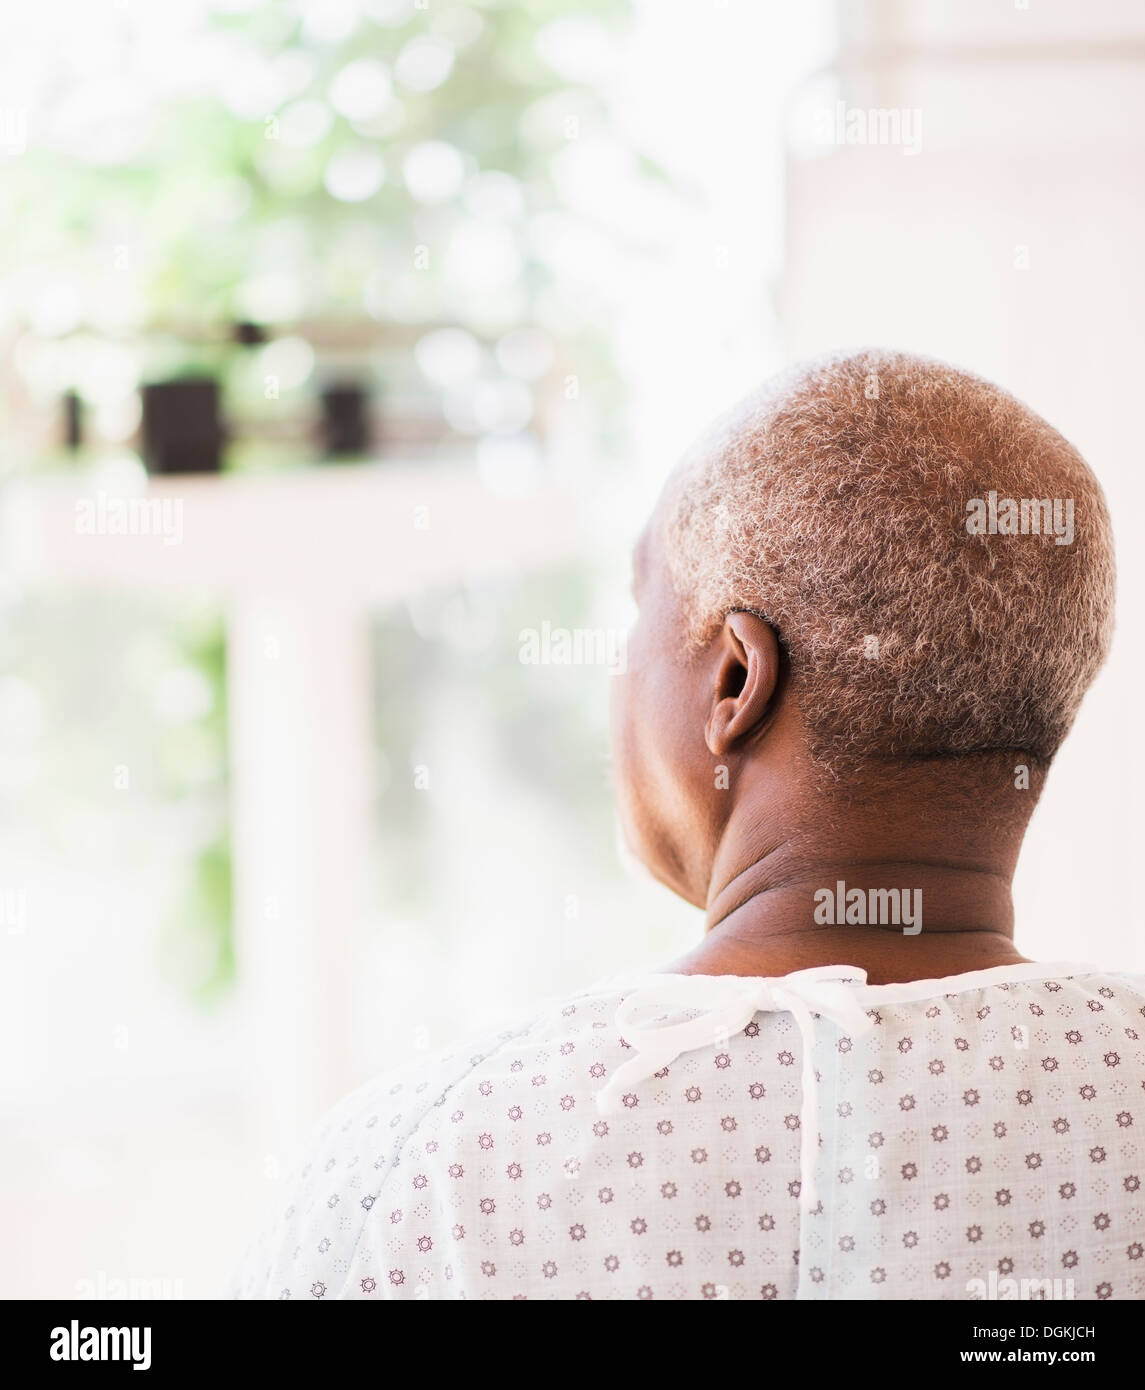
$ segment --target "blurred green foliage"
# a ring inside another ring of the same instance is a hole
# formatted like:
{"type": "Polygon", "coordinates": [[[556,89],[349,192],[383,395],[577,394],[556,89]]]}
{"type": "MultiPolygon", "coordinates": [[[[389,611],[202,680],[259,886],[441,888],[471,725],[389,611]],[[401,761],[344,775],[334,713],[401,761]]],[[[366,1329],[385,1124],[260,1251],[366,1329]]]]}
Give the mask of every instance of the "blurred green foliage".
{"type": "Polygon", "coordinates": [[[8,847],[21,847],[24,855],[62,865],[61,878],[104,880],[113,862],[123,884],[152,898],[161,914],[156,935],[157,962],[175,988],[205,1003],[219,998],[234,978],[226,737],[225,641],[219,610],[198,603],[119,598],[54,590],[37,593],[6,607],[0,627],[0,667],[9,674],[0,677],[0,821],[8,847]]]}
{"type": "MultiPolygon", "coordinates": [[[[141,344],[139,370],[145,379],[206,370],[223,380],[226,408],[246,421],[271,420],[281,407],[266,402],[258,356],[226,340],[230,323],[246,320],[311,339],[319,360],[303,391],[312,396],[320,377],[346,369],[372,374],[390,397],[441,403],[440,383],[428,383],[415,365],[412,344],[427,329],[449,325],[470,332],[487,353],[481,372],[492,380],[500,373],[489,352],[506,332],[525,324],[547,335],[558,349],[553,381],[573,372],[603,410],[596,426],[605,445],[619,444],[609,318],[585,288],[607,243],[640,236],[629,221],[575,193],[620,166],[632,182],[663,183],[660,169],[623,142],[609,116],[606,73],[615,35],[630,21],[630,0],[477,0],[471,4],[365,0],[356,23],[338,26],[316,3],[276,0],[238,14],[203,12],[195,26],[169,40],[186,47],[186,73],[178,73],[177,49],[163,59],[179,80],[147,63],[146,45],[130,43],[135,12],[109,14],[107,39],[133,111],[101,124],[102,93],[90,95],[91,118],[66,125],[45,112],[27,154],[5,166],[4,207],[10,227],[9,264],[45,262],[72,275],[80,306],[74,322],[48,331],[66,338],[101,335],[141,344]],[[588,152],[603,163],[603,173],[573,167],[588,152]]],[[[96,76],[80,67],[64,104],[83,112],[96,76]]],[[[90,399],[106,387],[82,365],[75,384],[90,399]]]]}
{"type": "MultiPolygon", "coordinates": [[[[609,674],[599,665],[524,665],[522,633],[539,630],[542,622],[570,631],[592,629],[596,581],[580,566],[568,566],[526,579],[437,590],[402,609],[378,615],[374,623],[375,727],[382,776],[378,790],[379,829],[385,866],[384,914],[389,920],[407,915],[445,941],[457,925],[448,919],[449,903],[436,896],[442,859],[457,851],[440,808],[456,789],[444,784],[459,765],[487,782],[490,803],[533,798],[538,808],[528,833],[551,841],[554,826],[564,831],[560,844],[534,845],[518,840],[509,848],[533,869],[556,862],[565,876],[583,881],[613,863],[614,823],[606,760],[609,674]],[[480,740],[468,749],[442,745],[443,727],[480,740]],[[434,794],[427,795],[417,772],[424,764],[434,794]]],[[[471,828],[475,843],[495,830],[501,817],[492,803],[485,824],[471,828]]]]}
{"type": "MultiPolygon", "coordinates": [[[[614,218],[567,199],[570,155],[589,147],[653,184],[663,175],[615,135],[601,63],[630,14],[629,0],[476,0],[471,4],[364,0],[356,23],[338,28],[334,6],[279,0],[237,14],[203,12],[187,29],[173,28],[168,52],[135,41],[132,26],[159,25],[162,8],[109,10],[103,46],[109,73],[96,72],[101,57],[61,52],[59,112],[43,111],[28,154],[7,164],[0,202],[7,224],[5,297],[34,340],[19,365],[39,392],[77,388],[97,419],[147,380],[202,369],[222,379],[226,408],[249,420],[270,419],[280,407],[264,390],[265,360],[226,337],[232,321],[256,322],[312,343],[316,363],[283,391],[313,395],[325,376],[346,368],[373,373],[390,396],[442,410],[447,387],[419,370],[414,347],[425,331],[448,326],[470,334],[480,354],[477,384],[506,379],[498,342],[525,325],[553,344],[549,389],[573,373],[597,405],[589,436],[599,458],[617,452],[622,397],[611,355],[609,317],[583,288],[593,269],[568,275],[567,255],[623,238],[614,218]],[[105,118],[106,81],[122,88],[124,110],[105,118]]],[[[148,796],[196,847],[162,951],[172,970],[203,1002],[221,997],[235,974],[226,793],[225,643],[218,614],[186,621],[100,600],[49,598],[4,623],[11,664],[50,710],[53,771],[73,802],[100,816],[108,747],[122,740],[135,796],[148,796]],[[199,713],[156,722],[149,698],[116,677],[123,663],[162,683],[164,663],[200,682],[199,713]]],[[[544,697],[513,662],[472,653],[467,666],[512,777],[534,775],[546,738],[544,697]]],[[[378,707],[384,746],[404,758],[424,734],[410,690],[440,658],[396,616],[379,626],[378,707]]],[[[558,779],[604,833],[599,727],[572,721],[564,733],[567,762],[558,779]]],[[[416,800],[397,794],[381,807],[413,894],[428,846],[416,800]]],[[[586,578],[568,573],[554,579],[544,611],[581,611],[587,602],[586,578]]],[[[47,837],[62,832],[43,806],[34,810],[47,837]]],[[[290,438],[276,443],[278,464],[290,460],[290,438]]],[[[543,435],[543,411],[535,410],[529,428],[543,435]]],[[[523,374],[538,402],[546,385],[523,374]]]]}

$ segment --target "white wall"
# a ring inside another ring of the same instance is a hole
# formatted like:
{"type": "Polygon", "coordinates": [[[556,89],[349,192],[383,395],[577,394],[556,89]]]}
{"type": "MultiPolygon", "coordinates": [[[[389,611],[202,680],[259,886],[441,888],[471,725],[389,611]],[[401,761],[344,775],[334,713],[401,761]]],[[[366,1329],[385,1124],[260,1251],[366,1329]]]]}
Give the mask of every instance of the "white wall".
{"type": "Polygon", "coordinates": [[[874,344],[930,353],[994,378],[1044,415],[1082,450],[1105,486],[1119,543],[1120,609],[1114,652],[1055,768],[1033,825],[1016,884],[1019,945],[1034,956],[1145,966],[1142,906],[1128,873],[1140,845],[1142,757],[1133,696],[1145,662],[1145,557],[1134,533],[1142,499],[1138,409],[1145,358],[1145,266],[1141,254],[1145,199],[1145,8],[1129,3],[1003,5],[976,0],[972,4],[842,4],[846,44],[832,69],[804,85],[790,112],[785,266],[778,301],[787,357],[795,359],[833,348],[874,344]],[[914,155],[894,146],[829,146],[815,143],[814,112],[841,99],[850,107],[901,106],[922,112],[922,150],[914,155]]]}

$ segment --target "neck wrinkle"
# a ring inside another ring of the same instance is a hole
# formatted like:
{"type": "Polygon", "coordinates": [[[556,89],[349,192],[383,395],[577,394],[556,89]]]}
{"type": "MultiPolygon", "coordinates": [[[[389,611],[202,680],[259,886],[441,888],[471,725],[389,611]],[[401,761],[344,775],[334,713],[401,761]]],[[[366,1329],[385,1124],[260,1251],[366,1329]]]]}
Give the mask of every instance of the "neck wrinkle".
{"type": "Polygon", "coordinates": [[[977,931],[1012,937],[1013,913],[1009,874],[1001,866],[963,862],[956,856],[927,854],[914,858],[888,854],[850,856],[810,867],[783,864],[780,856],[786,844],[764,853],[727,878],[721,887],[709,892],[706,913],[706,930],[709,934],[734,922],[737,936],[745,931],[762,939],[822,930],[813,918],[814,894],[821,889],[835,891],[838,882],[866,891],[878,888],[920,890],[928,911],[930,932],[977,931]]]}

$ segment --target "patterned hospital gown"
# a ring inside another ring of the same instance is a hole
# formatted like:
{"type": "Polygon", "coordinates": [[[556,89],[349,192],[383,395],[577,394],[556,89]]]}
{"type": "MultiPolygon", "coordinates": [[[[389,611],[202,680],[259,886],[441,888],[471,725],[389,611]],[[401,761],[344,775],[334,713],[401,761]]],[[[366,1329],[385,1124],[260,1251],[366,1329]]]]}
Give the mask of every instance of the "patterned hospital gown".
{"type": "Polygon", "coordinates": [[[1142,1299],[1145,1295],[1145,978],[1077,966],[1025,965],[902,985],[866,986],[863,971],[839,966],[771,979],[651,975],[606,983],[539,1011],[524,1024],[364,1086],[328,1114],[277,1220],[249,1250],[228,1291],[232,1297],[327,1299],[483,1298],[746,1299],[1008,1298],[1142,1299]]]}

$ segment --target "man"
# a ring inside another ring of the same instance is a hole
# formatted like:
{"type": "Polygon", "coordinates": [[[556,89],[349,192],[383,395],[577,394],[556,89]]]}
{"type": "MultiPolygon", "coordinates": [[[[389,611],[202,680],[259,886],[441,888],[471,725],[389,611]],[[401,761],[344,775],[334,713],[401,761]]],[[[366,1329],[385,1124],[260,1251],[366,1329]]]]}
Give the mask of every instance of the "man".
{"type": "Polygon", "coordinates": [[[1141,1297],[1145,1290],[1142,1201],[1145,981],[1088,966],[1028,963],[1014,947],[1010,883],[1024,831],[1050,763],[1108,649],[1114,560],[1102,491],[1076,451],[1043,421],[997,388],[948,366],[900,354],[867,352],[804,366],[738,408],[683,460],[635,552],[636,621],[614,703],[614,756],[619,810],[628,843],[658,879],[707,913],[705,938],[664,974],[603,983],[493,1037],[362,1089],[327,1118],[289,1208],[248,1257],[233,1292],[262,1297],[617,1298],[1141,1297]]]}

